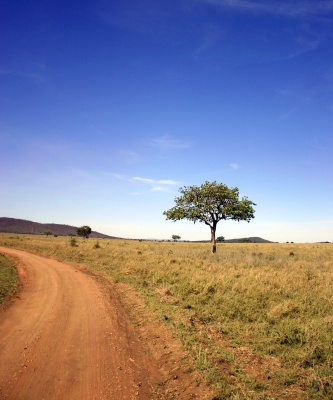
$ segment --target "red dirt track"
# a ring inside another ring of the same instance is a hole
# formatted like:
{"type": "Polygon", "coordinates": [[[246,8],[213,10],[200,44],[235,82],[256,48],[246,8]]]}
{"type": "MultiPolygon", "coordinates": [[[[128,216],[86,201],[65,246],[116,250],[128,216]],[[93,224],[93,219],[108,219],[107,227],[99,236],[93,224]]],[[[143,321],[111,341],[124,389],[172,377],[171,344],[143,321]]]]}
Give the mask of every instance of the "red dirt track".
{"type": "Polygon", "coordinates": [[[122,399],[152,399],[152,383],[158,381],[159,375],[158,371],[140,349],[140,344],[130,331],[118,297],[93,277],[70,265],[22,251],[0,247],[1,253],[16,258],[22,287],[17,297],[0,315],[0,399],[19,400],[40,400],[63,399],[67,400],[122,399]]]}

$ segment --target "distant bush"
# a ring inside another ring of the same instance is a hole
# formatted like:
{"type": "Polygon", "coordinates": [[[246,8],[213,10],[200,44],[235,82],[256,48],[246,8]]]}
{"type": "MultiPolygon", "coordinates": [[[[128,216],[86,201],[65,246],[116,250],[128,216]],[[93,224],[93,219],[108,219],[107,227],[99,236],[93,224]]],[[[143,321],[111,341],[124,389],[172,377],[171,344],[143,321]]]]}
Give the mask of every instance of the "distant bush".
{"type": "Polygon", "coordinates": [[[87,225],[77,228],[77,234],[78,236],[82,236],[84,238],[88,238],[91,233],[91,228],[88,226],[87,225]]]}
{"type": "Polygon", "coordinates": [[[77,242],[75,238],[71,238],[70,242],[70,246],[75,247],[77,246],[77,242]]]}

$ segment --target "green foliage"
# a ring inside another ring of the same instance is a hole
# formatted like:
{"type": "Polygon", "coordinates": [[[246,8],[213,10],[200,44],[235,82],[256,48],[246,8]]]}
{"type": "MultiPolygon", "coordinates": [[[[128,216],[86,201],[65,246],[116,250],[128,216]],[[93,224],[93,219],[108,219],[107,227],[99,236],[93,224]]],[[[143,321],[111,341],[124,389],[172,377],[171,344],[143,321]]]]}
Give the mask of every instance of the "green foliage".
{"type": "Polygon", "coordinates": [[[172,208],[163,212],[167,220],[176,221],[186,219],[191,221],[204,223],[210,227],[211,231],[211,238],[213,247],[211,251],[215,252],[216,248],[215,243],[215,233],[217,223],[221,220],[230,220],[239,221],[244,220],[248,222],[253,218],[255,210],[253,208],[256,204],[251,201],[246,197],[239,199],[239,192],[238,188],[230,188],[222,183],[210,182],[207,181],[200,186],[185,186],[179,189],[181,196],[175,198],[176,205],[172,208]]]}
{"type": "Polygon", "coordinates": [[[225,241],[225,237],[224,236],[221,236],[217,237],[216,241],[219,242],[224,242],[225,241]]]}
{"type": "Polygon", "coordinates": [[[84,238],[88,238],[91,233],[91,228],[88,226],[84,226],[77,228],[77,234],[78,236],[82,236],[84,238]]]}
{"type": "Polygon", "coordinates": [[[48,236],[53,234],[52,231],[46,231],[45,230],[44,235],[48,236]]]}
{"type": "Polygon", "coordinates": [[[70,242],[70,246],[75,247],[77,246],[77,242],[75,238],[71,238],[70,242]]]}
{"type": "Polygon", "coordinates": [[[181,240],[181,236],[177,235],[172,235],[172,239],[175,241],[179,240],[180,238],[181,240]]]}

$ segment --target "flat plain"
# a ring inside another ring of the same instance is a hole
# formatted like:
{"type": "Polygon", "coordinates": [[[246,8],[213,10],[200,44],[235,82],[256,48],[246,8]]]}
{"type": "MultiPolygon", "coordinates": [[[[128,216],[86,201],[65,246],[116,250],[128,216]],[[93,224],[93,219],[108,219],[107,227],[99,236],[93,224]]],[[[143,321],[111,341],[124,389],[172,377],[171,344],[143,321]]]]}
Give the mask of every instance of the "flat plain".
{"type": "MultiPolygon", "coordinates": [[[[76,239],[76,244],[68,237],[54,237],[2,234],[0,238],[0,245],[11,248],[25,249],[35,253],[63,261],[80,264],[111,277],[114,283],[131,285],[147,310],[175,336],[181,340],[184,350],[193,358],[193,364],[188,369],[188,374],[195,370],[201,380],[214,390],[214,399],[322,399],[333,398],[333,243],[297,244],[235,244],[219,244],[215,255],[210,254],[210,245],[198,243],[137,241],[138,240],[76,239]]],[[[132,323],[140,326],[142,315],[131,315],[132,323]]]]}

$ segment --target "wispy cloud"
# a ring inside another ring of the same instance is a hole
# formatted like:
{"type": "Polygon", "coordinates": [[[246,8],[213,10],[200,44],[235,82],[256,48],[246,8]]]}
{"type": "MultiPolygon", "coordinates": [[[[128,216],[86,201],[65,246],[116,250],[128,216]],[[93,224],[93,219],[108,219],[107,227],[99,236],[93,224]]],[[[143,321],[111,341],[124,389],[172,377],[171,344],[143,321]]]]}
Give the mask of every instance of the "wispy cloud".
{"type": "Polygon", "coordinates": [[[171,180],[158,180],[160,181],[156,181],[161,184],[172,185],[176,185],[180,184],[180,182],[171,180]]]}
{"type": "Polygon", "coordinates": [[[232,168],[236,170],[241,168],[240,165],[239,165],[236,163],[233,163],[229,164],[232,168]]]}
{"type": "Polygon", "coordinates": [[[154,183],[154,180],[146,178],[136,177],[132,177],[133,180],[141,181],[147,183],[154,183]]]}
{"type": "Polygon", "coordinates": [[[158,187],[160,186],[156,186],[152,188],[151,191],[159,191],[168,193],[172,193],[174,191],[167,189],[169,188],[158,187]]]}
{"type": "MultiPolygon", "coordinates": [[[[150,191],[155,192],[163,192],[172,193],[175,191],[173,187],[181,185],[181,182],[173,180],[155,180],[150,178],[140,177],[136,176],[129,178],[124,175],[119,174],[115,173],[111,173],[113,174],[108,174],[114,176],[116,179],[131,182],[137,181],[135,182],[141,183],[145,185],[148,185],[150,191]]],[[[132,194],[136,194],[137,195],[142,193],[136,192],[132,192],[132,194]]]]}
{"type": "Polygon", "coordinates": [[[190,146],[189,144],[176,139],[174,139],[169,135],[162,135],[164,136],[156,137],[151,139],[150,144],[151,146],[160,148],[161,149],[174,149],[189,148],[190,146]]]}
{"type": "Polygon", "coordinates": [[[180,182],[171,180],[156,180],[148,178],[136,177],[132,177],[132,180],[141,182],[147,184],[149,184],[151,187],[150,191],[160,191],[164,192],[171,193],[174,191],[171,187],[173,186],[180,185],[180,182]]]}

